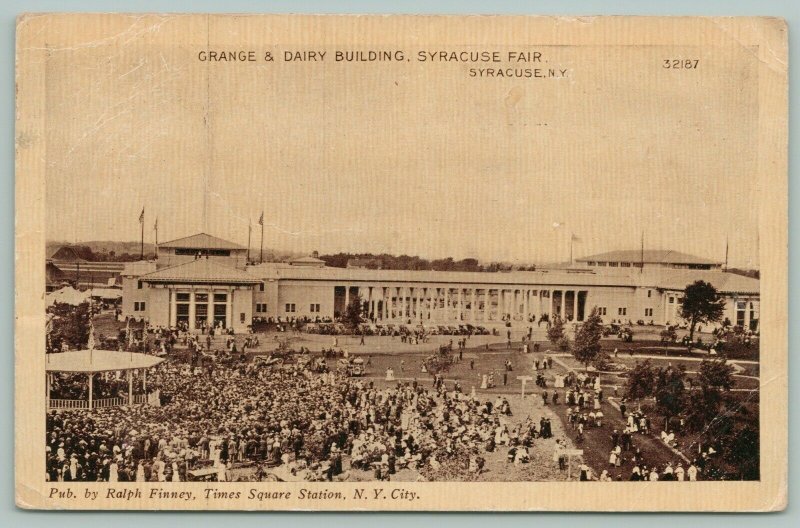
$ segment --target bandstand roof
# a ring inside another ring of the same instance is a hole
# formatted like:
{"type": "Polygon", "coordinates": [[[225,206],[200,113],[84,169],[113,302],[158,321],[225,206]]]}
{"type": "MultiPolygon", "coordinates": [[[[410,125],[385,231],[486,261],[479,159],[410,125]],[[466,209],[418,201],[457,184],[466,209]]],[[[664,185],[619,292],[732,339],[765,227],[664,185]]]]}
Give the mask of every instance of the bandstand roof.
{"type": "Polygon", "coordinates": [[[148,368],[152,367],[162,362],[163,358],[146,354],[94,349],[96,350],[84,350],[47,354],[46,365],[46,372],[100,372],[148,368]]]}

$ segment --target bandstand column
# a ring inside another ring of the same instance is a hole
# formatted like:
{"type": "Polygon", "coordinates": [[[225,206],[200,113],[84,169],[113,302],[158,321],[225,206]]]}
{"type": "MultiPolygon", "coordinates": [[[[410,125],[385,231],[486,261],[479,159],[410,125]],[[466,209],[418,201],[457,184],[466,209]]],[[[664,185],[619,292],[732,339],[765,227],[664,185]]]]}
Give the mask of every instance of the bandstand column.
{"type": "Polygon", "coordinates": [[[146,394],[147,386],[147,369],[143,369],[143,390],[146,394]]]}
{"type": "Polygon", "coordinates": [[[88,375],[88,390],[89,388],[88,397],[88,406],[89,410],[92,410],[93,406],[93,373],[90,372],[88,375]]]}
{"type": "Polygon", "coordinates": [[[128,383],[128,405],[132,405],[133,403],[133,369],[128,369],[127,371],[128,383]]]}

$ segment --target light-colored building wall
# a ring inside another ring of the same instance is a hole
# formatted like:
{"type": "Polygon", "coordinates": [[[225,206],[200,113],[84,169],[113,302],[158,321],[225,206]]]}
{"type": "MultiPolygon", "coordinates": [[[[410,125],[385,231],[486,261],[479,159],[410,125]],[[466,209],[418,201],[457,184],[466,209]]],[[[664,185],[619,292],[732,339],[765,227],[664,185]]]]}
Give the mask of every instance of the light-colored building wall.
{"type": "MultiPolygon", "coordinates": [[[[158,255],[158,267],[161,268],[175,266],[196,260],[196,254],[182,255],[176,255],[176,248],[159,248],[158,255]]],[[[246,250],[235,250],[230,250],[230,256],[217,256],[211,255],[207,257],[216,261],[225,266],[241,268],[245,266],[246,262],[246,250]]]]}
{"type": "Polygon", "coordinates": [[[149,308],[149,289],[147,284],[141,284],[141,289],[138,287],[139,281],[137,277],[123,277],[122,292],[122,313],[123,317],[131,317],[136,319],[140,319],[146,317],[146,312],[138,311],[135,310],[136,303],[145,302],[145,309],[149,308]]]}
{"type": "Polygon", "coordinates": [[[300,283],[287,283],[281,282],[277,287],[276,313],[280,317],[332,317],[334,312],[334,284],[311,285],[300,283]],[[319,312],[311,312],[311,305],[319,305],[319,312]],[[294,312],[287,311],[287,305],[294,305],[294,312]]]}
{"type": "Polygon", "coordinates": [[[150,287],[148,290],[148,300],[146,306],[146,312],[150,324],[154,326],[169,326],[169,313],[170,307],[169,298],[169,289],[161,287],[150,287]]]}
{"type": "Polygon", "coordinates": [[[250,288],[242,287],[233,290],[231,322],[234,332],[238,333],[247,331],[247,327],[251,324],[253,313],[253,293],[250,288]]]}

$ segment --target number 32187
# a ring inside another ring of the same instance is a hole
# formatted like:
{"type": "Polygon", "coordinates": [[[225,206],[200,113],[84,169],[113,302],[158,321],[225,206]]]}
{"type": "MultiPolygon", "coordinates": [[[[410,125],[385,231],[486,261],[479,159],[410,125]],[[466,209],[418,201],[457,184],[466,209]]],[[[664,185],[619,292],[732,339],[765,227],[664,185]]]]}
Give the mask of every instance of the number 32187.
{"type": "Polygon", "coordinates": [[[662,63],[664,69],[698,69],[699,59],[664,59],[662,63]]]}

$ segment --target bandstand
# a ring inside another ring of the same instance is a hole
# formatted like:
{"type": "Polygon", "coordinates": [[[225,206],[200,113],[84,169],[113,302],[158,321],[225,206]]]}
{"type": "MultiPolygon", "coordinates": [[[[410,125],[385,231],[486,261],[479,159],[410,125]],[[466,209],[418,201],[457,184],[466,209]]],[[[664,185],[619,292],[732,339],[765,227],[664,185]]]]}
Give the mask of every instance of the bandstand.
{"type": "Polygon", "coordinates": [[[147,370],[162,362],[163,358],[146,354],[127,352],[91,349],[47,354],[46,365],[47,409],[88,409],[135,404],[154,404],[147,392],[147,370]],[[84,400],[58,399],[51,398],[51,386],[52,376],[56,373],[86,374],[88,381],[88,399],[84,400]],[[95,373],[118,372],[126,372],[128,384],[128,390],[127,399],[123,396],[103,399],[95,399],[93,393],[93,378],[95,373]],[[133,395],[133,374],[137,371],[142,373],[144,393],[139,395],[133,395]]]}

